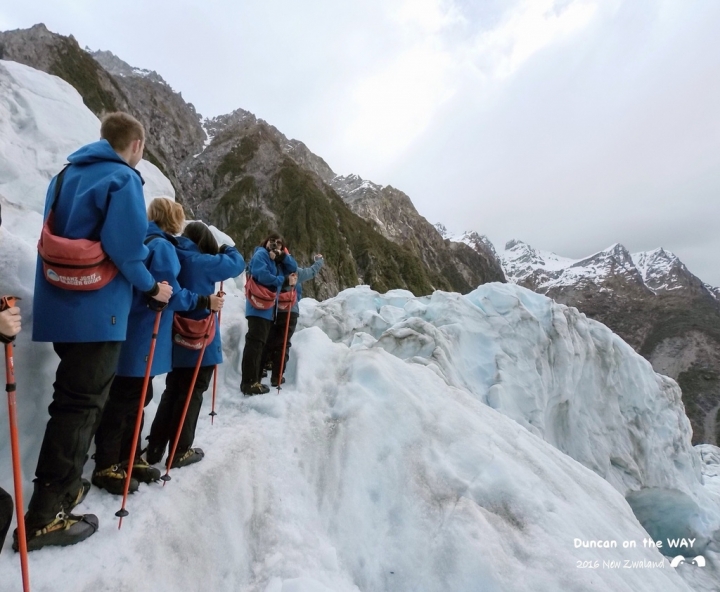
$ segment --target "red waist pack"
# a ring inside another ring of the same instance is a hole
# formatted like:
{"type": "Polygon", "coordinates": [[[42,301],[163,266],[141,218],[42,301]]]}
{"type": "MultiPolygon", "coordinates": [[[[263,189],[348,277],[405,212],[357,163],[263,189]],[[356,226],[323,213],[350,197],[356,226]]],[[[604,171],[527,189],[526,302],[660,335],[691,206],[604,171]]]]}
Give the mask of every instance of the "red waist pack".
{"type": "Polygon", "coordinates": [[[201,350],[206,342],[209,343],[213,340],[216,332],[215,316],[213,312],[211,315],[205,319],[195,320],[175,314],[173,318],[173,324],[172,328],[173,338],[173,343],[191,350],[201,350]]]}
{"type": "Polygon", "coordinates": [[[290,310],[294,304],[296,297],[295,290],[288,292],[281,292],[278,299],[276,292],[259,284],[252,276],[249,276],[245,285],[245,295],[251,305],[260,310],[267,310],[271,308],[275,305],[276,299],[278,300],[278,309],[284,311],[290,310]]]}
{"type": "Polygon", "coordinates": [[[67,290],[88,291],[100,289],[114,279],[118,272],[118,268],[104,251],[100,242],[87,239],[68,239],[53,234],[54,209],[61,186],[66,167],[58,176],[49,215],[43,226],[37,248],[42,261],[44,278],[51,284],[67,290]]]}

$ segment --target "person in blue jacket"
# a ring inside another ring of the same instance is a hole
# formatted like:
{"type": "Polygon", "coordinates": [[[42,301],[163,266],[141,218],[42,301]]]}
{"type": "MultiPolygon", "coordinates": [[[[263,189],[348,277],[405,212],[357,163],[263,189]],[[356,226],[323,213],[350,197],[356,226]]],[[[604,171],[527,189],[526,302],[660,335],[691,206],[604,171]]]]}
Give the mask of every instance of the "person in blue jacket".
{"type": "MultiPolygon", "coordinates": [[[[291,339],[296,328],[299,315],[299,302],[302,297],[302,284],[316,277],[325,262],[321,253],[314,256],[314,262],[312,266],[305,268],[298,268],[295,288],[296,294],[296,300],[289,312],[278,310],[275,321],[271,329],[263,355],[263,368],[271,370],[271,386],[277,387],[279,383],[283,346],[285,350],[285,357],[282,367],[284,374],[289,357],[289,350],[291,346],[291,339]]],[[[292,289],[287,278],[281,291],[288,291],[292,289]]],[[[285,382],[284,376],[281,383],[285,382]]]]}
{"type": "MultiPolygon", "coordinates": [[[[55,206],[54,234],[67,238],[98,240],[119,271],[109,284],[95,291],[73,291],[54,286],[44,278],[42,262],[38,256],[33,305],[33,340],[51,342],[60,359],[57,370],[52,403],[37,465],[33,492],[25,518],[28,548],[32,550],[48,545],[69,545],[88,538],[98,529],[98,518],[92,514],[74,515],[70,513],[90,484],[80,478],[97,423],[115,372],[122,343],[125,339],[134,288],[159,302],[168,302],[172,293],[171,285],[159,285],[144,265],[148,250],[144,243],[147,227],[141,175],[135,168],[142,158],[144,146],[144,129],[136,119],[126,113],[113,113],[102,119],[101,140],[82,147],[68,157],[69,163],[55,206]]],[[[49,184],[44,215],[48,216],[58,177],[49,184]]],[[[13,547],[17,548],[17,530],[13,547]]]]}
{"type": "MultiPolygon", "coordinates": [[[[275,317],[276,307],[264,310],[257,308],[247,298],[246,303],[246,316],[248,324],[241,366],[241,392],[249,396],[268,393],[270,388],[261,384],[262,356],[275,317]]],[[[285,242],[279,234],[271,233],[255,250],[248,269],[249,274],[258,284],[278,293],[288,276],[288,285],[295,286],[296,279],[297,263],[284,247],[285,242]]]]}
{"type": "MultiPolygon", "coordinates": [[[[211,293],[215,288],[215,283],[239,276],[245,267],[244,259],[235,247],[224,245],[219,247],[210,229],[203,222],[190,222],[178,240],[177,250],[181,268],[178,280],[185,288],[201,293],[211,293]]],[[[167,375],[165,388],[148,437],[147,462],[153,464],[160,462],[168,445],[175,438],[200,352],[173,343],[172,371],[167,375]]],[[[176,469],[199,461],[205,456],[202,449],[192,447],[195,431],[204,393],[209,386],[213,370],[223,361],[220,327],[216,325],[215,334],[211,342],[207,344],[198,373],[172,465],[176,469]]],[[[203,309],[198,308],[182,315],[195,320],[206,319],[210,313],[203,309]]]]}
{"type": "MultiPolygon", "coordinates": [[[[135,427],[157,311],[150,308],[145,295],[135,290],[128,325],[127,338],[121,349],[117,370],[95,437],[95,469],[91,483],[116,495],[122,495],[135,427]]],[[[214,295],[211,290],[200,294],[180,286],[178,279],[181,269],[176,249],[178,242],[174,235],[182,231],[185,220],[183,207],[168,198],[156,198],[149,204],[147,237],[145,242],[149,249],[145,264],[157,282],[168,282],[173,287],[173,294],[166,308],[162,310],[145,402],[146,406],[152,398],[152,377],[172,371],[172,332],[173,312],[194,310],[201,314],[222,309],[223,298],[214,295]]],[[[132,466],[129,492],[137,491],[138,482],[149,483],[160,479],[160,472],[140,457],[141,449],[138,444],[132,466]]]]}

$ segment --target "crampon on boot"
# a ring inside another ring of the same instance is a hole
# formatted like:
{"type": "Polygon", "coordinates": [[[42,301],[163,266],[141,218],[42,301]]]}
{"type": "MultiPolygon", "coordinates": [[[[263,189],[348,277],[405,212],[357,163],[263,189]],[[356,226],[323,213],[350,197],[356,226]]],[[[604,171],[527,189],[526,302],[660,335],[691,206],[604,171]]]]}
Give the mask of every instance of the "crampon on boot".
{"type": "MultiPolygon", "coordinates": [[[[98,517],[92,514],[78,515],[67,514],[61,511],[52,522],[39,529],[27,529],[27,551],[37,550],[46,546],[66,546],[75,544],[88,538],[98,530],[99,526],[98,517]]],[[[19,547],[16,529],[13,538],[13,550],[18,551],[19,547]]]]}

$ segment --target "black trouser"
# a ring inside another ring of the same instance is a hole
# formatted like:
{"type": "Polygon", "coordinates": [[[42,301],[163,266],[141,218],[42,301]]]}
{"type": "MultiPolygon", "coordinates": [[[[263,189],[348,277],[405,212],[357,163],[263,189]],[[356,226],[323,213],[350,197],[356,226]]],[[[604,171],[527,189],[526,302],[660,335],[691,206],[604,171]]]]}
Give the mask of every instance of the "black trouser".
{"type": "MultiPolygon", "coordinates": [[[[261,366],[263,369],[268,361],[272,361],[272,378],[279,379],[281,358],[285,336],[286,323],[288,322],[288,312],[278,312],[276,320],[271,329],[268,338],[263,354],[263,358],[261,366]]],[[[291,346],[291,339],[294,333],[299,317],[299,313],[291,313],[288,327],[287,342],[285,349],[285,360],[283,366],[283,373],[286,369],[289,358],[289,350],[291,346]]]]}
{"type": "Polygon", "coordinates": [[[248,325],[248,331],[246,335],[241,368],[242,375],[241,380],[242,385],[249,386],[260,381],[261,377],[263,352],[271,329],[273,325],[273,321],[254,316],[247,317],[248,325]]]}
{"type": "Polygon", "coordinates": [[[26,516],[28,531],[37,529],[49,524],[62,509],[66,509],[74,501],[81,486],[80,478],[94,432],[105,402],[116,370],[122,342],[95,342],[91,343],[53,343],[54,349],[60,359],[54,385],[53,400],[48,409],[50,416],[46,429],[38,460],[34,490],[26,516]]]}
{"type": "Polygon", "coordinates": [[[14,507],[12,497],[0,487],[0,551],[1,551],[8,531],[12,520],[14,507]]]}
{"type": "MultiPolygon", "coordinates": [[[[132,442],[142,391],[144,377],[137,377],[115,376],[109,394],[95,437],[96,450],[95,455],[96,470],[102,470],[129,460],[132,442]]],[[[145,417],[143,412],[135,456],[139,456],[141,448],[141,435],[145,417]]],[[[152,376],[148,384],[145,407],[153,398],[152,376]]]]}
{"type": "MultiPolygon", "coordinates": [[[[156,415],[152,424],[148,439],[152,446],[172,445],[176,436],[182,413],[190,387],[195,368],[175,368],[166,377],[166,387],[160,401],[156,415]]],[[[194,440],[196,427],[203,398],[203,393],[208,389],[215,366],[202,366],[199,370],[183,426],[181,431],[175,458],[190,448],[194,440]]]]}

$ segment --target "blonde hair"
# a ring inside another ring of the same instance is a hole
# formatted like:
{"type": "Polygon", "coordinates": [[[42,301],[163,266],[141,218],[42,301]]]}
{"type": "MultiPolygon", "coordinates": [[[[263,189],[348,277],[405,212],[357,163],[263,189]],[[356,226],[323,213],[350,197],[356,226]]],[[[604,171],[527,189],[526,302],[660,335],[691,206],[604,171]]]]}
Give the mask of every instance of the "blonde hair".
{"type": "Polygon", "coordinates": [[[154,221],[162,230],[171,234],[179,234],[183,229],[185,219],[185,215],[182,206],[178,203],[166,197],[159,197],[152,200],[148,207],[147,213],[149,221],[154,221]]]}
{"type": "Polygon", "coordinates": [[[124,151],[134,140],[145,140],[145,134],[143,125],[134,117],[124,112],[115,112],[107,115],[102,119],[101,128],[101,138],[106,139],[115,151],[124,151]]]}

